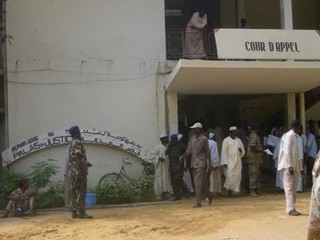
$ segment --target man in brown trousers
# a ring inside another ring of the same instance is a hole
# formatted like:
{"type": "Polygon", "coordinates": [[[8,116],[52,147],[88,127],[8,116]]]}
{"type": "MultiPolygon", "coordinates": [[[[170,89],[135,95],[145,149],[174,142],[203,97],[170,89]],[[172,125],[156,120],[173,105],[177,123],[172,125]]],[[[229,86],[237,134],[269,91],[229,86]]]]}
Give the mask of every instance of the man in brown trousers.
{"type": "MultiPolygon", "coordinates": [[[[206,173],[211,173],[211,168],[210,153],[208,145],[208,141],[207,137],[202,134],[202,123],[196,123],[190,127],[193,131],[193,135],[190,139],[188,145],[187,152],[180,157],[179,160],[184,160],[191,156],[191,168],[193,172],[193,176],[195,188],[196,198],[196,203],[193,207],[197,208],[201,207],[201,203],[203,187],[204,182],[206,173]]],[[[209,199],[209,205],[212,201],[212,194],[209,192],[205,192],[205,194],[209,199]]]]}

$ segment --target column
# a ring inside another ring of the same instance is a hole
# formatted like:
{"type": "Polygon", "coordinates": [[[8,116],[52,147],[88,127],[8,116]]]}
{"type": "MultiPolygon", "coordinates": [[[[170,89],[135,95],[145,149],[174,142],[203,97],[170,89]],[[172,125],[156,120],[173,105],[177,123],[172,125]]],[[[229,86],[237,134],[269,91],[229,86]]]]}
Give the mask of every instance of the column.
{"type": "Polygon", "coordinates": [[[291,123],[292,121],[296,119],[296,103],[295,94],[293,93],[288,93],[287,96],[287,125],[290,129],[291,123]]]}
{"type": "Polygon", "coordinates": [[[306,127],[305,122],[306,124],[305,108],[305,97],[304,92],[300,92],[299,95],[299,100],[300,116],[300,121],[303,127],[305,133],[306,130],[306,127]]]}
{"type": "MultiPolygon", "coordinates": [[[[304,133],[306,134],[306,123],[305,106],[305,96],[304,92],[299,92],[299,100],[300,118],[300,122],[302,125],[304,133]]],[[[301,178],[303,179],[303,189],[306,189],[307,187],[307,178],[306,174],[301,178]]],[[[305,164],[304,169],[305,174],[307,170],[305,164]]]]}
{"type": "MultiPolygon", "coordinates": [[[[287,30],[293,29],[293,19],[292,4],[292,0],[280,0],[281,21],[281,25],[282,29],[289,29],[287,30]]],[[[288,126],[290,127],[291,122],[295,119],[296,119],[296,109],[295,94],[293,93],[288,93],[287,96],[287,112],[288,126]]],[[[300,99],[300,103],[301,105],[301,101],[300,99]]],[[[300,108],[301,110],[301,106],[300,104],[300,108]]]]}
{"type": "Polygon", "coordinates": [[[161,133],[168,133],[167,124],[167,120],[166,115],[167,109],[166,102],[167,102],[166,98],[165,83],[165,79],[163,75],[158,74],[157,77],[157,88],[156,92],[157,96],[157,105],[156,103],[157,109],[157,114],[156,118],[157,122],[157,129],[155,139],[158,140],[161,133]]]}
{"type": "Polygon", "coordinates": [[[169,134],[179,133],[178,132],[178,94],[175,92],[167,92],[166,97],[167,95],[167,119],[169,134]]]}
{"type": "Polygon", "coordinates": [[[293,19],[292,4],[292,0],[280,0],[280,4],[281,18],[281,25],[282,29],[293,29],[293,19]]]}
{"type": "MultiPolygon", "coordinates": [[[[237,26],[239,26],[240,22],[240,21],[242,18],[246,18],[245,9],[245,0],[238,0],[236,1],[237,5],[237,26]]],[[[249,23],[248,23],[249,25],[251,24],[249,23]]]]}

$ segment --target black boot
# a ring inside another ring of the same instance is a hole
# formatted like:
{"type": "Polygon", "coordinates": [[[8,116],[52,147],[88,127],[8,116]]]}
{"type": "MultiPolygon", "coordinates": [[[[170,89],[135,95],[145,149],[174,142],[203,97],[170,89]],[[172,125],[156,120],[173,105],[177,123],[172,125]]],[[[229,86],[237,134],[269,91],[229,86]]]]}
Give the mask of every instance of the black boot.
{"type": "Polygon", "coordinates": [[[72,215],[72,218],[78,218],[78,216],[77,211],[73,210],[71,211],[72,215]]]}
{"type": "Polygon", "coordinates": [[[79,211],[78,218],[83,219],[89,219],[93,218],[93,217],[87,214],[86,214],[84,210],[80,210],[82,211],[79,211]]]}

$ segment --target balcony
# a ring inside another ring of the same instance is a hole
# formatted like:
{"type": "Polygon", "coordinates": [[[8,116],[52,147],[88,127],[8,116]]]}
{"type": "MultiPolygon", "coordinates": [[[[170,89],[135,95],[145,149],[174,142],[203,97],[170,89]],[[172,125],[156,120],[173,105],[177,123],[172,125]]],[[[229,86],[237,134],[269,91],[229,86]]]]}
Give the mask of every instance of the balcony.
{"type": "MultiPolygon", "coordinates": [[[[168,28],[170,29],[166,29],[166,42],[167,56],[167,60],[178,60],[182,58],[183,58],[184,47],[185,39],[185,29],[179,28],[168,28]]],[[[206,56],[205,59],[208,60],[213,60],[217,59],[217,52],[215,39],[214,32],[212,31],[205,30],[204,32],[204,36],[206,56]]]]}
{"type": "Polygon", "coordinates": [[[306,92],[319,86],[320,64],[320,51],[319,34],[313,30],[281,30],[259,29],[217,29],[217,31],[204,32],[204,41],[206,56],[201,59],[184,59],[183,55],[184,49],[185,36],[184,29],[167,29],[167,60],[179,60],[176,64],[171,73],[167,75],[166,84],[166,91],[180,94],[191,95],[232,94],[274,94],[306,92]]]}

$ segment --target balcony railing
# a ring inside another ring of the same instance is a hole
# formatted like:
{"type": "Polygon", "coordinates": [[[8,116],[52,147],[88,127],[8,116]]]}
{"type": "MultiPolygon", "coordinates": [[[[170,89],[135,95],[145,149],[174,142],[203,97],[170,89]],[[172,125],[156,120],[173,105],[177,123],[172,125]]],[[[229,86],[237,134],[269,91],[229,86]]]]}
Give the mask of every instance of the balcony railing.
{"type": "MultiPolygon", "coordinates": [[[[176,29],[170,28],[172,29],[166,29],[166,39],[167,59],[170,60],[177,60],[183,58],[183,55],[185,43],[185,29],[181,29],[177,28],[176,29]]],[[[205,59],[209,59],[212,60],[217,59],[217,54],[215,38],[214,33],[213,31],[207,31],[205,30],[203,34],[204,34],[204,40],[206,55],[205,59]]]]}

